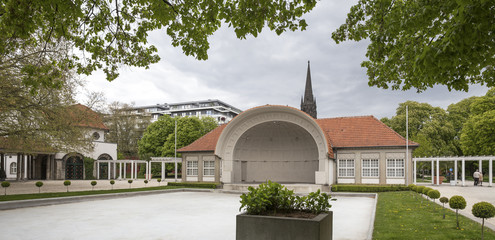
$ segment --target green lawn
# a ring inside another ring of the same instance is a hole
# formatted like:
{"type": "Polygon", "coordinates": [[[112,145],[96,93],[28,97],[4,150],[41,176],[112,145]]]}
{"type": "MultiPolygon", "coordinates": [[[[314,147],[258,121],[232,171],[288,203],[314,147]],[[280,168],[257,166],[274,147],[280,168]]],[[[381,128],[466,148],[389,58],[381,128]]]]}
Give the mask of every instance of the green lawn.
{"type": "MultiPolygon", "coordinates": [[[[52,193],[29,194],[6,195],[0,195],[0,201],[26,200],[29,199],[54,198],[61,197],[79,196],[88,195],[96,195],[101,194],[118,193],[133,192],[146,191],[161,190],[170,189],[185,188],[189,188],[186,186],[159,186],[157,187],[134,188],[128,189],[102,190],[88,191],[60,192],[52,193]]],[[[70,186],[68,190],[70,191],[70,186]]]]}
{"type": "MultiPolygon", "coordinates": [[[[419,194],[409,191],[404,191],[400,192],[388,192],[378,193],[378,198],[373,236],[373,240],[390,239],[473,239],[481,239],[481,225],[459,214],[460,229],[456,229],[456,215],[454,211],[449,210],[446,203],[446,219],[442,219],[442,206],[425,199],[421,202],[421,198],[419,194]]],[[[485,227],[484,239],[487,240],[491,239],[495,240],[495,232],[485,227]]]]}

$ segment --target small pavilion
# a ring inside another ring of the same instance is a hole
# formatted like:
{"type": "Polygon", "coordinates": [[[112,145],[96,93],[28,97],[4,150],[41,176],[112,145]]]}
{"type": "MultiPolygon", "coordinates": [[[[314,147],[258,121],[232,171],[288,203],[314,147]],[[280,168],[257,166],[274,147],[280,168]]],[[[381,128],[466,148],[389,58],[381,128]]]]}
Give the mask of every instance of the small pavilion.
{"type": "Polygon", "coordinates": [[[151,163],[161,163],[162,165],[161,172],[162,180],[165,180],[165,163],[175,163],[175,178],[177,181],[177,163],[181,162],[181,158],[165,157],[152,157],[151,160],[133,160],[129,159],[119,160],[96,160],[96,169],[98,169],[96,172],[96,178],[100,180],[100,164],[107,163],[109,167],[108,170],[109,174],[107,174],[109,180],[111,175],[116,176],[116,169],[117,163],[119,166],[119,174],[117,179],[121,180],[122,179],[127,179],[127,174],[125,170],[129,163],[131,167],[131,174],[130,179],[137,179],[138,171],[138,164],[145,164],[146,171],[145,178],[147,180],[151,180],[152,175],[151,174],[151,163]],[[109,173],[113,170],[113,174],[109,173]]]}

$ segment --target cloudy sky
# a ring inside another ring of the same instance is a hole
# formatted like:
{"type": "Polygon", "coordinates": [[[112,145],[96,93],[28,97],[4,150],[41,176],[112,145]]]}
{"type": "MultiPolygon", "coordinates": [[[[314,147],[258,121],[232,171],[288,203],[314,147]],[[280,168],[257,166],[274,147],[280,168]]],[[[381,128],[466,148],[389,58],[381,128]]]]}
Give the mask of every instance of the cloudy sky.
{"type": "Polygon", "coordinates": [[[365,69],[360,67],[360,63],[365,59],[365,53],[368,42],[345,42],[337,45],[331,38],[331,33],[343,23],[350,8],[356,1],[334,0],[336,1],[319,1],[315,9],[305,17],[309,26],[305,32],[287,32],[279,36],[266,29],[256,38],[250,37],[246,40],[237,39],[233,30],[224,26],[210,38],[209,60],[200,61],[182,54],[181,49],[171,46],[170,39],[163,30],[151,33],[150,42],[158,48],[161,61],[151,66],[148,70],[137,68],[122,68],[119,77],[111,83],[107,81],[101,72],[85,78],[86,82],[86,90],[82,90],[78,98],[83,99],[84,91],[103,91],[108,102],[118,101],[126,103],[133,103],[137,106],[210,99],[219,99],[238,108],[245,110],[256,106],[268,104],[286,105],[299,108],[300,100],[304,90],[308,59],[311,63],[313,91],[317,101],[318,118],[349,116],[373,115],[379,118],[393,116],[399,103],[409,100],[424,102],[444,108],[467,97],[484,95],[488,89],[482,86],[472,86],[468,92],[449,92],[446,87],[439,86],[419,94],[414,91],[395,91],[369,87],[365,69]]]}

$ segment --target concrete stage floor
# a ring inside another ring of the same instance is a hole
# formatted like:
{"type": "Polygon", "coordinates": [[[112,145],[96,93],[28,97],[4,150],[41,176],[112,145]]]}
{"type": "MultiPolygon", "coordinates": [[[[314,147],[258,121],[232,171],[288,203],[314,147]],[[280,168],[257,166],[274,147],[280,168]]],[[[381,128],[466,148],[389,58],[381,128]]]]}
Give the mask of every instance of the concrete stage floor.
{"type": "MultiPolygon", "coordinates": [[[[0,211],[0,231],[2,238],[14,240],[19,239],[123,239],[182,239],[231,240],[235,239],[235,220],[240,208],[239,198],[240,194],[234,194],[210,192],[172,192],[152,195],[80,202],[76,203],[24,208],[0,211]]],[[[331,202],[334,216],[333,239],[339,240],[350,239],[354,240],[367,239],[372,225],[376,199],[368,197],[357,197],[337,196],[337,201],[331,202]]]]}

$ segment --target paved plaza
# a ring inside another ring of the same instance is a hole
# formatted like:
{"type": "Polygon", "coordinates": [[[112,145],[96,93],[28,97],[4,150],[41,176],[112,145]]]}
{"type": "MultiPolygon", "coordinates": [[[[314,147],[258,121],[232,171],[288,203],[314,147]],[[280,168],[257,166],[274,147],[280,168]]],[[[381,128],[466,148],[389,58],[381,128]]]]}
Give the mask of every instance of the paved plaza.
{"type": "MultiPolygon", "coordinates": [[[[233,194],[213,192],[175,192],[142,196],[92,201],[0,211],[0,232],[9,239],[103,239],[192,239],[231,240],[235,239],[235,222],[236,216],[239,212],[239,194],[233,194]]],[[[370,229],[375,202],[374,198],[364,197],[342,197],[332,203],[332,209],[334,216],[334,239],[367,239],[370,229]]]]}

